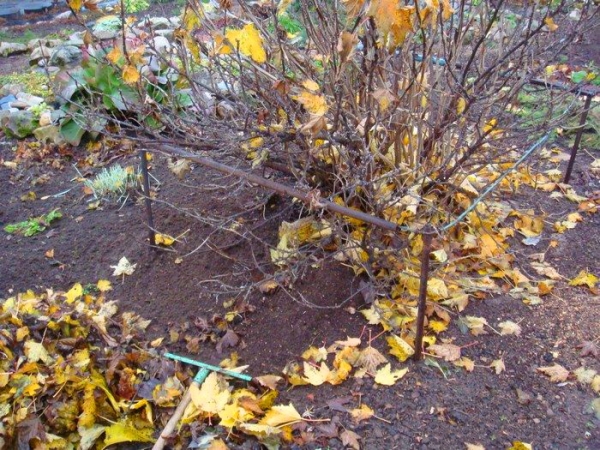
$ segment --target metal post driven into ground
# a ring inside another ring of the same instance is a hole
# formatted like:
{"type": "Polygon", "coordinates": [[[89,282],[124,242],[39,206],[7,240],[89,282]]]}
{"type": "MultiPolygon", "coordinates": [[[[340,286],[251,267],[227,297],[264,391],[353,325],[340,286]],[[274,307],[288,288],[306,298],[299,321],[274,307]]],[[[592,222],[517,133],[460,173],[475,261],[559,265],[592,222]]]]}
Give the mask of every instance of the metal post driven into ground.
{"type": "Polygon", "coordinates": [[[571,150],[571,154],[564,178],[564,183],[568,183],[570,179],[579,147],[581,142],[582,137],[587,118],[591,105],[592,95],[588,94],[585,102],[584,109],[581,114],[580,119],[579,125],[573,146],[571,150]]]}
{"type": "Polygon", "coordinates": [[[147,219],[147,223],[149,230],[149,237],[150,245],[153,246],[155,245],[155,231],[150,193],[150,188],[148,168],[147,159],[147,153],[144,149],[140,151],[141,164],[142,180],[145,199],[145,204],[147,219]]]}
{"type": "Polygon", "coordinates": [[[435,231],[432,225],[426,224],[420,232],[423,242],[423,247],[421,257],[420,280],[419,288],[418,309],[416,323],[416,327],[415,348],[414,359],[419,361],[422,357],[425,315],[426,309],[427,289],[429,274],[430,256],[434,231],[435,231]]]}

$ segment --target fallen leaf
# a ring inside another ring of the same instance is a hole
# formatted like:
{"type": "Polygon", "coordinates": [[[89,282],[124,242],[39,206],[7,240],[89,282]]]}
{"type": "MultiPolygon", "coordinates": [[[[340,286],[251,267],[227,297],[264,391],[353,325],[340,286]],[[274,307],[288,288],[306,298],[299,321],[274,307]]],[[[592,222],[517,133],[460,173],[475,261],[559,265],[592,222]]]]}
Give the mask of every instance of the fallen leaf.
{"type": "Polygon", "coordinates": [[[553,366],[540,367],[536,370],[548,376],[552,382],[562,382],[566,381],[570,373],[569,371],[562,366],[555,363],[553,366]]]}
{"type": "Polygon", "coordinates": [[[375,378],[375,382],[382,385],[390,386],[394,385],[396,381],[402,378],[408,372],[408,368],[396,370],[392,372],[390,362],[377,371],[375,378]]]}
{"type": "Polygon", "coordinates": [[[414,349],[410,344],[400,337],[394,334],[392,334],[386,338],[386,339],[390,348],[389,352],[394,356],[401,362],[404,362],[415,353],[414,349]]]}
{"type": "Polygon", "coordinates": [[[585,285],[592,289],[593,289],[600,279],[586,270],[582,270],[576,277],[569,281],[569,285],[574,286],[580,286],[585,285]]]}
{"type": "Polygon", "coordinates": [[[99,291],[102,292],[106,292],[113,289],[110,281],[106,280],[99,280],[96,285],[99,291]]]}
{"type": "Polygon", "coordinates": [[[494,369],[496,374],[498,375],[502,373],[506,369],[505,366],[503,359],[499,358],[501,359],[494,360],[489,366],[490,368],[494,369]]]}
{"type": "Polygon", "coordinates": [[[532,450],[533,448],[530,443],[526,443],[519,441],[513,441],[513,445],[506,450],[532,450]]]}
{"type": "Polygon", "coordinates": [[[360,445],[358,441],[360,440],[360,436],[356,433],[350,430],[346,429],[339,435],[340,440],[341,440],[344,447],[349,447],[355,450],[360,450],[360,445]]]}
{"type": "Polygon", "coordinates": [[[155,233],[155,244],[159,245],[168,246],[172,246],[175,241],[176,240],[172,237],[168,235],[160,233],[155,233]]]}
{"type": "Polygon", "coordinates": [[[596,370],[589,368],[584,367],[580,367],[573,372],[579,382],[584,385],[591,384],[594,378],[597,374],[596,370]]]}
{"type": "Polygon", "coordinates": [[[442,357],[446,361],[452,362],[458,360],[461,356],[461,348],[456,345],[447,343],[449,344],[436,344],[428,346],[428,350],[433,352],[437,356],[442,357]]]}
{"type": "Polygon", "coordinates": [[[260,420],[259,424],[268,426],[278,428],[300,422],[304,419],[302,417],[291,403],[288,405],[278,405],[274,406],[266,413],[264,418],[260,420]]]}
{"type": "Polygon", "coordinates": [[[516,323],[511,321],[506,321],[499,323],[498,327],[500,328],[500,334],[503,335],[513,335],[520,336],[522,330],[520,326],[516,323]]]}
{"type": "Polygon", "coordinates": [[[122,257],[116,266],[109,266],[114,269],[113,276],[132,275],[136,268],[137,264],[132,264],[128,261],[126,257],[122,257]]]}
{"type": "Polygon", "coordinates": [[[200,410],[209,414],[218,414],[225,406],[229,402],[230,396],[227,383],[215,372],[211,372],[199,388],[197,384],[193,384],[189,387],[193,405],[200,410]]]}
{"type": "Polygon", "coordinates": [[[279,376],[275,375],[264,375],[262,376],[256,377],[254,378],[257,382],[263,386],[275,391],[277,388],[277,383],[278,383],[283,380],[283,378],[279,376]]]}
{"type": "Polygon", "coordinates": [[[370,418],[374,415],[374,411],[365,404],[363,403],[360,407],[350,410],[350,414],[354,421],[357,423],[370,418]]]}
{"type": "Polygon", "coordinates": [[[600,353],[600,350],[596,342],[592,341],[584,341],[577,347],[581,349],[580,354],[581,357],[589,356],[598,357],[600,353]]]}
{"type": "Polygon", "coordinates": [[[147,428],[139,429],[137,428],[127,421],[114,423],[106,428],[105,429],[106,436],[104,442],[103,450],[110,446],[121,443],[130,442],[154,442],[155,439],[152,437],[154,430],[151,426],[147,428]]]}
{"type": "Polygon", "coordinates": [[[474,444],[465,442],[466,448],[466,450],[485,450],[485,448],[483,445],[479,444],[474,444]]]}
{"type": "Polygon", "coordinates": [[[81,284],[80,283],[76,283],[69,291],[64,294],[66,303],[70,304],[81,297],[83,294],[83,288],[81,284]]]}

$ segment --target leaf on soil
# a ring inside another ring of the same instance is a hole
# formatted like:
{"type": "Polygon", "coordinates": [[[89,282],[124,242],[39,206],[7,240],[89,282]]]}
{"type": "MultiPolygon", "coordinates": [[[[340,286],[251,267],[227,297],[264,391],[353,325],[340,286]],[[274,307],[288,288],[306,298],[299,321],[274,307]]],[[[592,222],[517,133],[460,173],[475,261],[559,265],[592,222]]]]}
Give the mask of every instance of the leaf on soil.
{"type": "Polygon", "coordinates": [[[283,378],[279,376],[275,375],[265,375],[263,376],[255,377],[254,379],[260,384],[264,387],[266,387],[272,390],[276,390],[277,388],[277,383],[278,383],[283,380],[283,378]]]}
{"type": "Polygon", "coordinates": [[[461,348],[457,345],[446,343],[448,344],[436,344],[428,346],[428,350],[433,352],[435,355],[440,357],[449,362],[457,361],[461,356],[461,348]]]}
{"type": "Polygon", "coordinates": [[[580,367],[573,372],[579,382],[584,385],[591,384],[594,378],[597,374],[597,371],[593,369],[584,367],[580,367]]]}
{"type": "Polygon", "coordinates": [[[29,362],[34,363],[41,361],[45,364],[52,364],[54,360],[49,354],[42,343],[40,343],[30,340],[24,343],[24,352],[29,362]]]}
{"type": "Polygon", "coordinates": [[[400,337],[394,334],[389,335],[391,336],[386,337],[386,341],[387,341],[390,348],[389,352],[399,360],[400,362],[404,362],[413,355],[415,352],[413,348],[410,344],[400,337]]]}
{"type": "Polygon", "coordinates": [[[567,380],[569,376],[570,372],[562,366],[558,364],[554,364],[553,366],[540,367],[536,370],[548,376],[551,382],[563,382],[567,380]]]}
{"type": "Polygon", "coordinates": [[[318,347],[311,346],[306,350],[302,354],[302,359],[309,361],[309,360],[318,363],[327,359],[327,355],[328,353],[325,347],[316,348],[318,347]]]}
{"type": "Polygon", "coordinates": [[[593,379],[590,385],[593,391],[600,393],[600,375],[596,375],[593,379]]]}
{"type": "Polygon", "coordinates": [[[272,294],[278,289],[279,285],[275,280],[268,280],[261,282],[258,287],[260,292],[266,295],[268,295],[272,294]]]}
{"type": "Polygon", "coordinates": [[[349,447],[354,450],[360,450],[360,445],[358,441],[360,440],[360,436],[356,433],[347,429],[340,433],[339,437],[345,447],[349,447]]]}
{"type": "Polygon", "coordinates": [[[168,246],[172,246],[175,242],[175,238],[166,234],[159,233],[155,233],[155,243],[158,245],[168,246]]]}
{"type": "Polygon", "coordinates": [[[585,285],[592,289],[593,289],[600,279],[596,276],[586,270],[582,270],[576,277],[569,281],[569,285],[574,286],[581,286],[585,285]]]}
{"type": "Polygon", "coordinates": [[[180,179],[183,179],[186,174],[191,171],[191,161],[182,157],[181,159],[173,159],[175,160],[169,159],[167,165],[170,171],[180,179]]]}
{"type": "Polygon", "coordinates": [[[589,356],[598,357],[600,354],[600,349],[596,343],[597,342],[591,341],[584,341],[577,347],[581,349],[580,354],[581,357],[589,356]]]}
{"type": "Polygon", "coordinates": [[[522,442],[520,441],[513,441],[513,445],[506,450],[533,450],[533,448],[531,444],[522,442]]]}
{"type": "Polygon", "coordinates": [[[454,365],[458,367],[462,367],[468,372],[472,372],[474,369],[475,365],[473,361],[469,358],[464,356],[459,359],[453,362],[454,365]]]}
{"type": "Polygon", "coordinates": [[[314,386],[318,386],[321,385],[329,380],[331,375],[331,371],[330,370],[325,362],[321,362],[321,364],[318,368],[307,362],[304,362],[304,375],[303,379],[310,384],[314,386]]]}
{"type": "Polygon", "coordinates": [[[459,318],[460,323],[466,326],[470,330],[473,335],[478,335],[487,334],[487,332],[483,327],[489,324],[486,319],[482,317],[468,316],[459,318]]]}
{"type": "Polygon", "coordinates": [[[300,422],[304,419],[302,417],[291,403],[288,405],[278,405],[274,406],[266,413],[264,418],[258,423],[261,425],[266,425],[270,427],[278,428],[300,422]]]}
{"type": "Polygon", "coordinates": [[[504,362],[502,358],[495,360],[488,366],[493,369],[498,376],[501,373],[506,370],[504,362]]]}
{"type": "Polygon", "coordinates": [[[350,396],[345,396],[347,397],[341,397],[335,398],[331,400],[326,401],[327,405],[331,410],[341,412],[348,412],[348,408],[347,408],[343,405],[350,402],[354,399],[350,396]]]}
{"type": "Polygon", "coordinates": [[[362,350],[359,355],[357,361],[357,365],[363,368],[368,372],[374,372],[379,365],[388,361],[378,350],[373,347],[369,345],[369,346],[362,350]]]}
{"type": "Polygon", "coordinates": [[[396,370],[392,372],[390,362],[377,371],[375,378],[375,382],[382,385],[390,386],[394,385],[396,381],[404,377],[404,375],[408,372],[408,368],[396,370]]]}
{"type": "Polygon", "coordinates": [[[374,415],[374,411],[369,407],[365,404],[363,404],[358,408],[356,408],[349,411],[351,416],[356,423],[358,423],[364,420],[368,420],[374,415]]]}
{"type": "Polygon", "coordinates": [[[97,287],[100,292],[106,292],[110,290],[112,290],[112,285],[110,281],[106,280],[99,280],[96,285],[97,287]]]}
{"type": "Polygon", "coordinates": [[[465,441],[466,449],[467,450],[485,450],[485,448],[483,445],[479,444],[474,444],[466,442],[465,441]]]}
{"type": "Polygon", "coordinates": [[[64,294],[66,303],[70,304],[81,297],[83,294],[83,288],[81,284],[80,283],[76,283],[69,291],[64,294]]]}
{"type": "Polygon", "coordinates": [[[136,268],[137,264],[132,264],[128,261],[126,257],[122,257],[116,266],[109,266],[114,269],[113,276],[117,277],[123,275],[132,275],[136,268]]]}
{"type": "Polygon", "coordinates": [[[151,426],[147,428],[139,429],[134,426],[128,421],[115,423],[105,429],[106,436],[104,442],[103,450],[112,445],[128,442],[154,442],[155,440],[152,436],[154,430],[151,426]]]}
{"type": "Polygon", "coordinates": [[[224,349],[229,347],[234,348],[240,341],[239,336],[233,331],[229,329],[225,333],[216,345],[216,349],[219,354],[223,354],[222,353],[224,349]]]}
{"type": "Polygon", "coordinates": [[[560,280],[564,278],[558,273],[556,269],[551,266],[547,263],[541,262],[532,262],[531,267],[539,274],[545,276],[550,279],[555,280],[560,280]]]}
{"type": "Polygon", "coordinates": [[[211,372],[202,384],[200,388],[195,384],[190,385],[190,391],[193,404],[200,410],[209,414],[218,414],[223,409],[230,399],[230,394],[227,383],[215,372],[211,372]]]}
{"type": "Polygon", "coordinates": [[[512,321],[506,321],[499,323],[500,333],[502,335],[513,335],[520,336],[522,330],[520,326],[516,323],[512,321]]]}

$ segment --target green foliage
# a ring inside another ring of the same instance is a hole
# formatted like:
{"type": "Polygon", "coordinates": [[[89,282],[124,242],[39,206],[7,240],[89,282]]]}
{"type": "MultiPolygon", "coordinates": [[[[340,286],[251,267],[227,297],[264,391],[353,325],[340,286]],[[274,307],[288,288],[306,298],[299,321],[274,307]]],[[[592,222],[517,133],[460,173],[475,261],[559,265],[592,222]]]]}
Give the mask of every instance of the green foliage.
{"type": "Polygon", "coordinates": [[[129,191],[136,188],[138,184],[138,177],[132,167],[124,168],[119,165],[115,165],[108,169],[103,169],[96,177],[91,180],[86,180],[85,185],[92,190],[96,198],[116,198],[120,200],[126,196],[129,191]]]}
{"type": "Polygon", "coordinates": [[[29,219],[25,221],[15,223],[6,225],[4,229],[7,233],[14,234],[20,234],[26,237],[29,237],[37,234],[43,231],[54,221],[61,218],[63,216],[57,208],[47,214],[34,218],[29,219]]]}
{"type": "Polygon", "coordinates": [[[25,44],[29,42],[29,41],[38,37],[38,35],[29,29],[22,33],[14,33],[10,31],[0,31],[0,42],[6,42],[21,43],[25,44]]]}
{"type": "Polygon", "coordinates": [[[49,84],[49,80],[47,75],[39,72],[26,72],[22,73],[15,73],[8,75],[0,75],[0,87],[9,84],[20,84],[24,86],[26,92],[37,96],[46,98],[50,95],[49,84]]]}
{"type": "Polygon", "coordinates": [[[136,13],[142,11],[143,11],[149,8],[149,4],[148,0],[124,0],[125,10],[128,13],[136,13]]]}

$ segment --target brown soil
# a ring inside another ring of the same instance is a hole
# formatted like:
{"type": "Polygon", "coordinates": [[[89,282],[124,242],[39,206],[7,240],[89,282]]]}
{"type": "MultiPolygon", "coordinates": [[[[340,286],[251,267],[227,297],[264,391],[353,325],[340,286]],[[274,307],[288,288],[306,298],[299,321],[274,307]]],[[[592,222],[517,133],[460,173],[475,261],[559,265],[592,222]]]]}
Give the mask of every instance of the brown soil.
{"type": "MultiPolygon", "coordinates": [[[[88,209],[89,199],[77,177],[96,173],[103,164],[138,165],[136,155],[120,150],[96,154],[93,168],[86,164],[87,150],[77,149],[70,155],[52,153],[39,160],[29,158],[14,170],[1,164],[14,159],[16,142],[0,140],[0,227],[59,208],[65,216],[43,233],[29,238],[0,232],[0,299],[25,289],[69,289],[74,282],[93,283],[100,279],[113,280],[112,298],[120,300],[121,310],[133,310],[152,320],[148,338],[167,336],[170,329],[224,312],[223,302],[244,295],[224,288],[224,284],[234,287],[258,281],[263,277],[255,262],[267,273],[273,273],[266,246],[257,241],[240,243],[234,234],[207,226],[208,217],[244,213],[240,231],[250,230],[268,243],[276,243],[278,222],[298,216],[291,203],[255,187],[245,186],[223,202],[223,192],[210,190],[215,183],[235,182],[198,166],[181,181],[167,170],[161,157],[153,162],[157,201],[154,206],[156,230],[176,236],[188,231],[172,249],[154,250],[148,244],[143,204],[130,199],[123,204],[103,202],[100,209],[88,209]],[[134,274],[122,280],[112,277],[113,266],[124,256],[138,265],[134,274]],[[198,247],[209,237],[217,252],[198,247]],[[36,201],[23,201],[30,190],[36,193],[36,201]],[[54,259],[44,256],[49,249],[54,249],[54,259]]],[[[600,449],[600,421],[588,410],[595,393],[573,381],[558,385],[536,372],[536,368],[557,363],[573,370],[583,365],[600,371],[598,357],[581,357],[577,346],[584,341],[599,341],[600,299],[585,288],[573,288],[563,283],[538,306],[530,307],[506,295],[471,303],[463,314],[485,317],[493,326],[504,319],[519,322],[524,329],[520,337],[491,334],[479,336],[461,333],[454,321],[443,337],[452,338],[478,366],[472,373],[442,363],[446,376],[437,368],[410,361],[408,374],[392,388],[379,387],[370,380],[349,381],[337,387],[303,387],[281,392],[280,402],[292,401],[300,412],[311,407],[317,417],[338,417],[342,425],[359,433],[364,449],[462,449],[466,442],[483,444],[488,449],[505,449],[515,440],[530,442],[537,449],[600,449]],[[347,414],[329,409],[326,402],[350,395],[353,408],[362,402],[372,407],[378,417],[355,426],[347,414]],[[503,357],[507,370],[498,376],[484,365],[503,357]]],[[[234,328],[244,342],[236,350],[251,374],[279,373],[287,362],[295,360],[311,344],[322,345],[367,331],[361,314],[350,314],[345,306],[360,307],[359,282],[349,270],[331,261],[307,271],[291,293],[296,300],[281,290],[267,297],[253,291],[246,300],[256,311],[242,314],[234,328]],[[319,306],[334,306],[352,297],[341,309],[310,308],[298,302],[300,295],[319,306]]],[[[568,279],[585,267],[599,275],[600,214],[589,215],[548,252],[546,260],[568,279]]],[[[572,202],[549,199],[547,194],[524,189],[510,201],[519,209],[533,208],[548,215],[549,227],[556,218],[577,208],[572,202]]],[[[583,152],[576,162],[572,183],[580,195],[600,190],[600,181],[587,173],[590,158],[583,152]]],[[[213,343],[203,344],[194,358],[215,363],[228,356],[228,349],[219,355],[213,343]]],[[[336,438],[302,448],[344,448],[336,438]]],[[[519,260],[533,251],[515,242],[514,250],[519,260]]],[[[187,353],[185,341],[166,345],[169,351],[187,353]]],[[[586,57],[600,62],[598,46],[586,50],[586,57]]],[[[551,233],[537,248],[546,248],[551,233]]],[[[383,350],[383,337],[373,343],[383,350]]],[[[372,326],[373,336],[381,330],[372,326]]],[[[598,157],[598,149],[588,149],[598,157]]]]}

